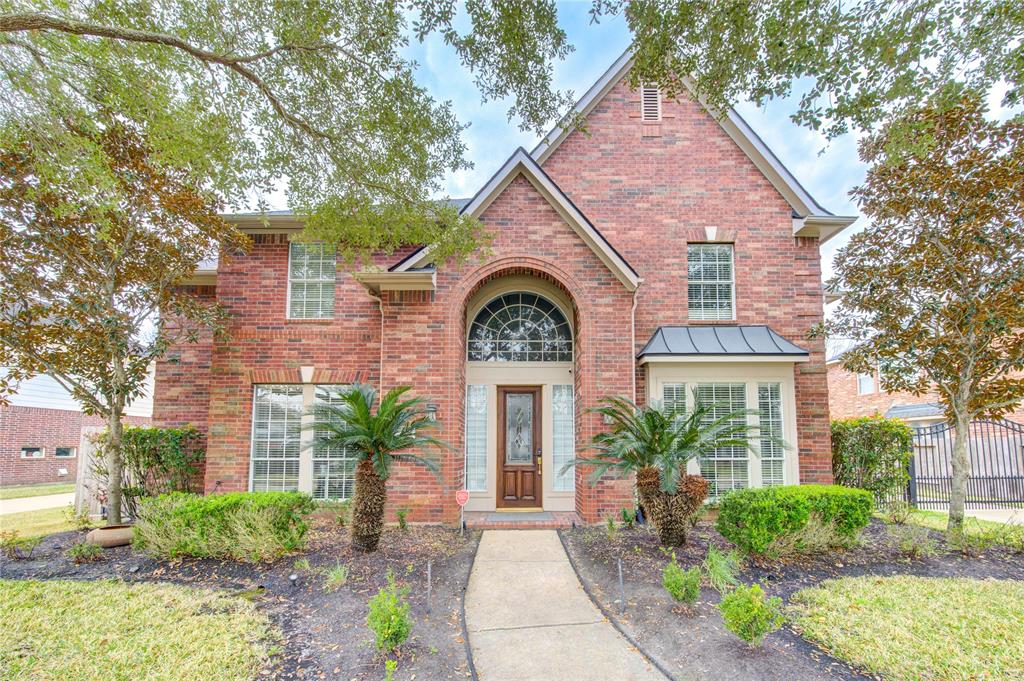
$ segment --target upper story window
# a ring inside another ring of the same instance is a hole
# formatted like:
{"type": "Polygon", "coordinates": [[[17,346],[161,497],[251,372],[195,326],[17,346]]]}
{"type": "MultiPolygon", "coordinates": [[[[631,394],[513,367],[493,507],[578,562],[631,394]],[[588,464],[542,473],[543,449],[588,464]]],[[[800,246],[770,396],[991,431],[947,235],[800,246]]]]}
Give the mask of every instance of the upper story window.
{"type": "Polygon", "coordinates": [[[318,243],[291,243],[289,251],[288,310],[287,314],[289,319],[313,319],[332,318],[334,309],[336,268],[335,252],[333,248],[318,243]]]}
{"type": "Polygon", "coordinates": [[[527,292],[515,292],[502,295],[489,302],[474,318],[469,332],[467,355],[468,361],[537,362],[571,362],[573,358],[572,333],[569,324],[561,310],[548,300],[536,294],[527,292]]]}
{"type": "Polygon", "coordinates": [[[876,389],[875,382],[875,378],[873,373],[863,373],[857,375],[858,394],[862,395],[874,393],[876,389]]]}
{"type": "Polygon", "coordinates": [[[653,86],[645,86],[640,88],[641,98],[641,116],[643,122],[656,122],[660,121],[662,116],[661,105],[661,95],[660,88],[653,86]]]}
{"type": "Polygon", "coordinates": [[[735,319],[734,261],[732,244],[689,244],[687,253],[688,261],[688,306],[689,318],[695,320],[731,320],[735,319]]]}

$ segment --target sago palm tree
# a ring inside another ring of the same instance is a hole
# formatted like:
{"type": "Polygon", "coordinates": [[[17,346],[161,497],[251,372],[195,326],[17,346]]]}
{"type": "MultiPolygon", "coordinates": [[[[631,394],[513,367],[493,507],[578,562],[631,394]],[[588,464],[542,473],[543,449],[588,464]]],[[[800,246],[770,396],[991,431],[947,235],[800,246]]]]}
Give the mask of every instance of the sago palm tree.
{"type": "Polygon", "coordinates": [[[747,415],[758,412],[737,409],[716,417],[719,407],[696,400],[692,411],[669,409],[656,402],[642,407],[625,398],[613,397],[602,400],[603,404],[588,411],[602,415],[611,426],[610,430],[595,435],[589,444],[594,455],[579,457],[565,467],[580,465],[592,466],[595,480],[608,473],[621,477],[635,473],[637,495],[663,545],[680,546],[686,543],[689,518],[700,508],[708,493],[709,484],[702,476],[685,474],[686,464],[692,459],[707,455],[722,447],[743,447],[757,454],[753,441],[757,436],[758,427],[747,423],[747,415]]]}
{"type": "Polygon", "coordinates": [[[350,530],[353,544],[364,551],[372,551],[377,548],[383,529],[385,508],[387,497],[386,483],[394,461],[411,461],[421,464],[436,474],[439,470],[437,463],[431,459],[408,451],[429,448],[443,449],[448,445],[429,434],[439,426],[426,407],[426,400],[422,398],[402,399],[411,387],[396,387],[385,394],[375,412],[378,394],[371,385],[357,384],[341,393],[339,404],[319,404],[312,409],[315,422],[305,428],[316,430],[312,447],[346,447],[356,460],[355,481],[351,510],[350,530]]]}

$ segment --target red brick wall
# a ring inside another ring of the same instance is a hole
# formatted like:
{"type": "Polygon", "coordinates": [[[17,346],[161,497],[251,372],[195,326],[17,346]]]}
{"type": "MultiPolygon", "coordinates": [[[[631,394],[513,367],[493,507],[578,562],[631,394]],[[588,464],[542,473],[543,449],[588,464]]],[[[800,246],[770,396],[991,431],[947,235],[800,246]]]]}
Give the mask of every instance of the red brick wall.
{"type": "MultiPolygon", "coordinates": [[[[934,390],[922,395],[915,395],[905,392],[886,393],[880,389],[881,384],[876,371],[875,378],[876,391],[872,393],[862,395],[858,394],[857,378],[856,374],[845,370],[838,361],[828,365],[828,378],[830,409],[833,418],[839,419],[880,414],[884,415],[892,406],[912,405],[939,402],[939,396],[934,390]]],[[[1024,402],[1003,418],[1024,424],[1024,402]]]]}
{"type": "MultiPolygon", "coordinates": [[[[645,280],[639,291],[635,350],[639,351],[659,325],[697,323],[688,320],[686,242],[707,240],[705,227],[717,227],[718,240],[735,242],[736,323],[767,324],[790,340],[811,351],[810,362],[796,365],[797,417],[801,479],[806,482],[831,482],[828,390],[825,372],[823,341],[806,339],[807,332],[823,318],[819,243],[815,238],[793,238],[791,207],[717,123],[693,100],[663,101],[663,122],[652,125],[639,122],[639,96],[622,81],[613,88],[588,116],[586,133],[572,132],[542,166],[645,280]]],[[[644,396],[642,371],[637,393],[644,396]]]]}
{"type": "MultiPolygon", "coordinates": [[[[0,407],[0,486],[8,486],[54,482],[75,482],[82,426],[103,425],[100,417],[86,416],[77,411],[18,406],[0,407]],[[21,447],[43,447],[44,459],[21,459],[21,447]],[[54,456],[56,447],[72,447],[76,449],[76,456],[71,458],[58,458],[54,456]],[[59,475],[59,469],[67,469],[67,475],[59,475]]],[[[123,419],[126,424],[145,425],[150,422],[149,417],[132,417],[123,419]]]]}

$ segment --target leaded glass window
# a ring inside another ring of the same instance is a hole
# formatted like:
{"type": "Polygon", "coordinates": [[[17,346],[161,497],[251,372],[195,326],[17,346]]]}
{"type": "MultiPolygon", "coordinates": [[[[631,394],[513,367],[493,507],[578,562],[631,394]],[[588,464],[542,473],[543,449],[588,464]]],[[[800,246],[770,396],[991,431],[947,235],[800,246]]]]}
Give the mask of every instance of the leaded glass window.
{"type": "Polygon", "coordinates": [[[289,290],[288,317],[294,319],[309,319],[332,318],[334,310],[336,269],[335,250],[323,244],[293,242],[289,248],[289,290]]]}
{"type": "Polygon", "coordinates": [[[553,490],[569,492],[574,490],[574,469],[570,468],[563,473],[561,469],[574,458],[575,450],[574,415],[574,398],[572,385],[554,385],[553,390],[553,455],[554,479],[553,490]]]}
{"type": "Polygon", "coordinates": [[[298,489],[301,427],[301,420],[303,413],[303,390],[301,385],[255,385],[252,446],[251,451],[251,491],[293,491],[298,489]]]}
{"type": "MultiPolygon", "coordinates": [[[[312,496],[317,499],[347,499],[351,497],[354,489],[354,478],[356,459],[347,447],[318,445],[313,448],[312,460],[313,468],[313,485],[312,496]]],[[[340,405],[343,401],[344,392],[350,387],[341,385],[317,385],[315,392],[315,404],[320,405],[340,405]]]]}
{"type": "Polygon", "coordinates": [[[468,361],[517,362],[569,362],[573,360],[572,335],[569,324],[562,312],[548,300],[536,294],[525,292],[516,292],[502,295],[488,303],[476,316],[471,325],[468,341],[468,361]]]}
{"type": "Polygon", "coordinates": [[[487,385],[467,385],[466,392],[466,456],[465,465],[466,489],[470,491],[486,491],[487,403],[487,385]]]}
{"type": "Polygon", "coordinates": [[[734,277],[733,246],[729,244],[688,244],[688,304],[689,318],[697,320],[734,320],[734,277]]]}
{"type": "Polygon", "coordinates": [[[780,383],[759,383],[758,388],[758,399],[760,442],[760,453],[762,472],[762,486],[782,485],[784,481],[783,424],[780,383]]]}
{"type": "MultiPolygon", "coordinates": [[[[701,475],[710,482],[711,487],[709,496],[714,499],[730,491],[749,487],[749,463],[748,450],[742,446],[721,447],[702,457],[700,461],[701,475]]],[[[731,413],[746,410],[746,385],[742,383],[698,383],[696,398],[699,403],[712,407],[711,412],[708,416],[709,421],[721,418],[731,413]]],[[[735,422],[746,423],[746,414],[740,414],[735,418],[735,422]]]]}

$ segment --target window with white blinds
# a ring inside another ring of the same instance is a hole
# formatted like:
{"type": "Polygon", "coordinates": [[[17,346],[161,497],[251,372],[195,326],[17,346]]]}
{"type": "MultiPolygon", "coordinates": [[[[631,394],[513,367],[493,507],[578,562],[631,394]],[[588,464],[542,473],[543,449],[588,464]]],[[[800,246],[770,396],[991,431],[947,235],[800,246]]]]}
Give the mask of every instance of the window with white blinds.
{"type": "MultiPolygon", "coordinates": [[[[346,446],[322,446],[318,445],[313,447],[312,457],[313,467],[313,483],[312,496],[317,499],[347,499],[351,497],[354,489],[354,479],[356,459],[346,446]]],[[[338,405],[342,403],[344,392],[350,387],[343,385],[318,385],[315,389],[315,404],[338,405]]]]}
{"type": "Polygon", "coordinates": [[[486,491],[486,454],[487,432],[487,385],[466,385],[466,414],[465,437],[466,442],[465,463],[465,483],[467,491],[486,491]]]}
{"type": "Polygon", "coordinates": [[[552,460],[555,477],[553,487],[554,491],[570,492],[575,490],[574,479],[574,469],[570,468],[563,473],[562,468],[575,458],[574,405],[573,385],[554,385],[553,390],[553,447],[552,460]]]}
{"type": "Polygon", "coordinates": [[[760,454],[763,486],[774,486],[784,484],[784,450],[782,442],[783,434],[783,422],[781,396],[781,387],[779,383],[758,383],[758,399],[760,443],[760,454]]]}
{"type": "MultiPolygon", "coordinates": [[[[700,462],[701,475],[710,482],[709,498],[717,498],[729,491],[746,488],[750,485],[749,466],[749,451],[743,446],[731,446],[719,448],[703,457],[700,462]]],[[[708,417],[712,420],[724,417],[730,413],[746,409],[746,383],[703,383],[697,385],[696,397],[698,402],[713,407],[708,417]]],[[[746,423],[746,415],[740,415],[735,420],[739,423],[746,423]]]]}
{"type": "Polygon", "coordinates": [[[289,264],[288,317],[292,319],[308,319],[331,318],[334,311],[336,262],[334,249],[323,244],[292,242],[289,248],[289,264]]]}
{"type": "Polygon", "coordinates": [[[645,86],[641,88],[641,112],[643,122],[657,122],[661,120],[661,96],[660,89],[655,86],[645,86]]]}
{"type": "Polygon", "coordinates": [[[734,303],[734,267],[733,246],[729,244],[689,244],[687,249],[688,265],[688,311],[690,320],[731,320],[735,318],[734,303]]]}
{"type": "Polygon", "coordinates": [[[666,411],[674,414],[686,411],[686,385],[682,383],[670,383],[663,385],[663,405],[666,411]]]}
{"type": "Polygon", "coordinates": [[[252,444],[251,449],[251,491],[289,491],[298,489],[301,425],[303,410],[303,389],[301,385],[256,385],[254,395],[252,444]]]}

